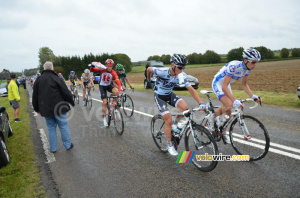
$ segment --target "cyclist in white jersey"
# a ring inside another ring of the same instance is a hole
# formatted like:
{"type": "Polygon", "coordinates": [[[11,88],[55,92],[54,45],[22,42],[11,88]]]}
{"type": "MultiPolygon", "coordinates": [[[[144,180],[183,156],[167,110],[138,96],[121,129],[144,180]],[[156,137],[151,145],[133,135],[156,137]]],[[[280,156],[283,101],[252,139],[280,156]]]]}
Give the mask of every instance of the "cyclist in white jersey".
{"type": "MultiPolygon", "coordinates": [[[[214,130],[214,126],[215,118],[217,118],[219,123],[220,117],[216,117],[226,113],[226,115],[231,116],[231,111],[232,107],[236,107],[243,106],[243,104],[233,96],[230,84],[231,83],[241,78],[242,78],[242,87],[247,94],[252,98],[258,101],[263,100],[258,96],[254,95],[251,90],[247,83],[249,74],[251,73],[251,70],[255,68],[258,61],[260,61],[261,57],[260,53],[255,49],[251,49],[243,50],[243,61],[232,61],[223,66],[215,76],[212,82],[212,86],[213,90],[222,104],[224,106],[219,107],[211,117],[208,122],[210,130],[214,130]]],[[[227,135],[223,134],[226,143],[230,143],[229,137],[227,135]]]]}
{"type": "Polygon", "coordinates": [[[168,152],[172,155],[178,155],[178,153],[175,149],[171,141],[171,129],[175,131],[179,127],[186,123],[189,120],[181,119],[184,116],[178,116],[174,121],[172,126],[172,117],[170,112],[167,106],[167,103],[174,107],[178,108],[180,113],[188,109],[187,103],[181,98],[172,92],[173,88],[177,83],[184,84],[187,89],[198,103],[203,110],[206,107],[201,100],[195,89],[191,85],[183,75],[182,72],[188,62],[185,56],[180,54],[174,54],[171,58],[171,68],[163,68],[147,67],[147,80],[150,81],[151,75],[152,73],[157,76],[156,83],[154,87],[154,98],[159,110],[162,115],[165,122],[164,130],[167,141],[167,146],[168,152]]]}

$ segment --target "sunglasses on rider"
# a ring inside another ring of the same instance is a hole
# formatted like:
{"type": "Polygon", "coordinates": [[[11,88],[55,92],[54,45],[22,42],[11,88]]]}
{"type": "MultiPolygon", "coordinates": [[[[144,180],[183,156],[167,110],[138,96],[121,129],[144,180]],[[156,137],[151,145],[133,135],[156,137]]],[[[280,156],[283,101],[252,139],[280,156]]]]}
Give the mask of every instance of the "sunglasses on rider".
{"type": "Polygon", "coordinates": [[[186,69],[185,68],[185,66],[177,66],[176,64],[176,67],[180,70],[186,69]]]}
{"type": "Polygon", "coordinates": [[[252,63],[252,64],[256,64],[258,62],[256,61],[248,61],[252,63]]]}

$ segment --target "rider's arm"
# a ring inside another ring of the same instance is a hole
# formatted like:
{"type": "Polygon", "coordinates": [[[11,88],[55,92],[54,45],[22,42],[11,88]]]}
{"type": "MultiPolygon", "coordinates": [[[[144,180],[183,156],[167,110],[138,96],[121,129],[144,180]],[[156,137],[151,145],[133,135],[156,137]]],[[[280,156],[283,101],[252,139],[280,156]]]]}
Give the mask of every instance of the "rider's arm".
{"type": "Polygon", "coordinates": [[[122,93],[122,87],[119,79],[117,79],[115,80],[118,86],[119,93],[122,93]]]}
{"type": "Polygon", "coordinates": [[[223,85],[222,83],[222,89],[225,94],[232,102],[236,100],[230,91],[228,87],[229,84],[232,77],[227,75],[224,77],[223,85]]]}
{"type": "Polygon", "coordinates": [[[147,80],[150,81],[151,80],[151,76],[152,70],[153,67],[148,67],[147,70],[147,80]]]}
{"type": "Polygon", "coordinates": [[[125,79],[129,86],[132,87],[130,82],[128,78],[126,76],[125,79]]]}
{"type": "Polygon", "coordinates": [[[244,76],[242,79],[242,84],[241,82],[242,86],[242,87],[247,94],[251,97],[253,94],[249,86],[248,85],[247,80],[248,82],[248,76],[244,76]]]}
{"type": "Polygon", "coordinates": [[[100,71],[107,69],[106,68],[106,66],[105,66],[99,62],[93,62],[90,64],[96,68],[92,68],[91,66],[90,72],[91,71],[95,69],[99,69],[95,71],[101,70],[100,71]]]}
{"type": "Polygon", "coordinates": [[[111,73],[113,78],[114,79],[115,79],[116,84],[117,82],[119,92],[121,95],[122,91],[122,86],[118,77],[118,76],[114,70],[113,69],[111,73]]]}
{"type": "Polygon", "coordinates": [[[91,85],[94,86],[94,77],[93,76],[89,79],[91,79],[91,85]]]}
{"type": "Polygon", "coordinates": [[[118,86],[115,80],[112,81],[114,87],[117,87],[118,86]]]}
{"type": "Polygon", "coordinates": [[[191,86],[190,86],[188,87],[187,88],[187,89],[195,100],[199,103],[197,104],[202,104],[203,103],[201,99],[200,98],[200,97],[195,89],[191,86]]]}

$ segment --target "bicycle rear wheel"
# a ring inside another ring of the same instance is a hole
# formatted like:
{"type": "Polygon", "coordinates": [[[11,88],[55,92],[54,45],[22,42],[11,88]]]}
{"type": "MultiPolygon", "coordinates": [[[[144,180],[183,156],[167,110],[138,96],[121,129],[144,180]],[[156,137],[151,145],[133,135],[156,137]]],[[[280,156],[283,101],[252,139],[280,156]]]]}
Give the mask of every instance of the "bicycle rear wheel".
{"type": "Polygon", "coordinates": [[[192,126],[192,130],[191,131],[189,126],[186,130],[185,141],[185,145],[186,151],[195,151],[195,153],[192,159],[192,163],[201,171],[205,172],[209,172],[213,170],[217,166],[218,162],[219,161],[210,160],[206,159],[207,161],[201,159],[200,155],[203,156],[208,155],[206,156],[217,155],[219,154],[217,145],[214,139],[208,130],[204,127],[201,125],[195,124],[192,126]]]}
{"type": "Polygon", "coordinates": [[[119,135],[122,135],[124,131],[124,123],[122,114],[120,110],[121,109],[113,109],[112,111],[115,128],[119,135]]]}
{"type": "Polygon", "coordinates": [[[237,118],[231,122],[229,133],[232,145],[234,149],[238,154],[243,155],[250,155],[250,161],[256,161],[262,159],[268,152],[270,144],[270,140],[269,135],[266,129],[262,123],[254,117],[245,115],[242,118],[242,122],[240,123],[237,118]]]}
{"type": "Polygon", "coordinates": [[[152,118],[151,123],[151,131],[153,139],[156,145],[159,149],[159,150],[163,152],[167,152],[167,140],[164,133],[164,125],[165,123],[163,117],[160,115],[156,115],[152,118]]]}
{"type": "Polygon", "coordinates": [[[109,105],[107,105],[107,109],[106,118],[108,126],[106,127],[109,127],[111,122],[111,119],[112,117],[110,113],[110,109],[109,105]]]}
{"type": "Polygon", "coordinates": [[[124,114],[128,117],[131,117],[133,115],[134,111],[134,105],[132,100],[130,96],[126,94],[122,97],[122,106],[124,114]]]}

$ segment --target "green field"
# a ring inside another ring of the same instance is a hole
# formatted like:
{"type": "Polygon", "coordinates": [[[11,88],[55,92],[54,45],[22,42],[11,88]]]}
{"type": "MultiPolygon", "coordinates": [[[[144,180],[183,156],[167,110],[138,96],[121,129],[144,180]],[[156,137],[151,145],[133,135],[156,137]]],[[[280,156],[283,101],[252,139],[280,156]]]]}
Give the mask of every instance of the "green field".
{"type": "MultiPolygon", "coordinates": [[[[225,64],[223,63],[217,63],[215,64],[202,64],[188,65],[187,64],[186,69],[193,68],[198,68],[209,67],[222,66],[225,64]]],[[[143,66],[139,66],[133,67],[131,72],[129,73],[144,73],[145,69],[145,65],[141,65],[143,66]]],[[[165,67],[170,67],[170,63],[169,65],[165,65],[165,67]]]]}
{"type": "MultiPolygon", "coordinates": [[[[263,96],[263,104],[279,106],[286,107],[300,108],[300,99],[297,97],[296,93],[287,93],[279,94],[276,92],[256,91],[258,92],[254,92],[258,95],[263,96]]],[[[245,99],[250,97],[243,91],[239,90],[233,90],[234,95],[236,98],[245,99]]],[[[143,84],[133,84],[133,87],[138,91],[144,91],[153,93],[153,90],[149,89],[145,90],[143,84]]],[[[187,91],[181,90],[179,91],[174,91],[177,95],[186,96],[190,96],[190,93],[187,91]]],[[[202,98],[206,99],[208,98],[204,95],[200,94],[200,89],[197,89],[198,95],[202,98]]],[[[211,98],[213,99],[217,99],[218,98],[214,95],[216,94],[211,94],[211,98]]],[[[211,90],[211,88],[201,88],[201,90],[211,90]]]]}
{"type": "Polygon", "coordinates": [[[13,117],[13,110],[10,106],[7,97],[0,97],[0,105],[5,106],[9,115],[11,124],[14,134],[13,136],[9,138],[7,146],[11,157],[11,163],[7,166],[0,169],[0,197],[38,197],[43,196],[45,192],[42,186],[40,186],[40,175],[39,170],[37,166],[37,160],[34,152],[33,145],[31,137],[31,133],[30,126],[29,115],[27,111],[27,105],[28,99],[26,91],[20,86],[21,95],[21,99],[20,106],[21,104],[20,116],[21,122],[15,124],[13,117]]]}

